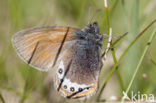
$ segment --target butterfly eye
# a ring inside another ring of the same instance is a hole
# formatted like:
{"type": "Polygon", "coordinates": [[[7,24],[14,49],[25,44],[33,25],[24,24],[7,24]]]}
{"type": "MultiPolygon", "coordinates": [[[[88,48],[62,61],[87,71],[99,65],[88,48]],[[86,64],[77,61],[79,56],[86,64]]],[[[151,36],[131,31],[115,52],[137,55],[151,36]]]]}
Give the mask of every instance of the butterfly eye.
{"type": "Polygon", "coordinates": [[[89,24],[89,27],[93,26],[91,25],[93,24],[89,24]]]}
{"type": "Polygon", "coordinates": [[[93,25],[97,25],[97,22],[94,22],[93,25]]]}
{"type": "Polygon", "coordinates": [[[71,87],[70,90],[72,92],[74,92],[75,91],[74,87],[71,87]]]}

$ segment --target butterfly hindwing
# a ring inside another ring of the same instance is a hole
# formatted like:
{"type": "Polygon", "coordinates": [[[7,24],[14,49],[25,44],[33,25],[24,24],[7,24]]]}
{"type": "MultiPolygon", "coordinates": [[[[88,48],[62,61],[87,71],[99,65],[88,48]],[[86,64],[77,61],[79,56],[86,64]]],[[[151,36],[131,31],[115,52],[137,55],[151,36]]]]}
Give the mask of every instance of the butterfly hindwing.
{"type": "Polygon", "coordinates": [[[98,77],[100,70],[101,65],[101,60],[100,56],[98,52],[98,48],[96,45],[92,44],[90,45],[88,42],[88,41],[77,40],[68,51],[69,52],[66,52],[63,58],[59,60],[58,64],[57,65],[55,80],[54,80],[56,84],[57,89],[60,93],[68,98],[80,98],[90,96],[96,93],[98,86],[98,77]]]}

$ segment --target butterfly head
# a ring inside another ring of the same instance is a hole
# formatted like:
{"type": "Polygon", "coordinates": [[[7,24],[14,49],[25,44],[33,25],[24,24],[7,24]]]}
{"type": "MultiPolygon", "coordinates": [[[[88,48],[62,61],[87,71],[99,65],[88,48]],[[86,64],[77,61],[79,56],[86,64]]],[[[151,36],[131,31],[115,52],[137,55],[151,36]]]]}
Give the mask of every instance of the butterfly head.
{"type": "Polygon", "coordinates": [[[93,24],[89,24],[86,28],[86,30],[88,33],[99,34],[99,27],[97,22],[93,22],[93,24]]]}
{"type": "Polygon", "coordinates": [[[80,38],[83,39],[94,42],[95,43],[101,46],[102,45],[103,37],[99,32],[99,27],[97,22],[93,22],[93,23],[88,25],[83,29],[77,33],[80,38]]]}

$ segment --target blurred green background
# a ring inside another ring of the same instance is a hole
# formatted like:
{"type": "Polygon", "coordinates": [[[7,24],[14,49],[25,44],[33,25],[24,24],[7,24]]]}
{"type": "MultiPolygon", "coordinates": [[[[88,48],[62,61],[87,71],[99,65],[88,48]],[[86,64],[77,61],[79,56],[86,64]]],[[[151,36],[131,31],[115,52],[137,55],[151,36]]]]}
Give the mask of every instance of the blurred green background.
{"type": "MultiPolygon", "coordinates": [[[[41,72],[37,70],[30,67],[19,59],[14,50],[11,43],[11,38],[13,34],[20,30],[28,28],[41,26],[52,25],[70,26],[78,28],[83,28],[87,25],[88,21],[88,10],[89,6],[92,6],[91,15],[98,9],[101,9],[101,12],[96,15],[93,21],[97,21],[99,23],[101,35],[107,33],[103,0],[0,0],[0,99],[0,103],[1,103],[2,97],[6,103],[43,103],[72,102],[76,100],[71,100],[65,99],[57,94],[53,87],[52,82],[51,73],[41,72]]],[[[126,32],[129,32],[127,36],[123,39],[116,46],[115,44],[116,56],[118,57],[130,43],[152,20],[156,19],[156,0],[108,0],[108,5],[110,25],[113,29],[113,35],[119,36],[126,32]]],[[[143,94],[154,94],[156,99],[156,47],[155,48],[156,40],[156,36],[154,38],[140,68],[132,86],[130,91],[138,92],[139,91],[143,94]]],[[[135,70],[141,55],[147,43],[149,37],[156,26],[155,25],[148,29],[145,33],[135,44],[129,51],[122,61],[120,62],[119,69],[124,84],[125,90],[135,70]]],[[[108,100],[113,96],[114,96],[120,99],[122,96],[122,92],[115,72],[111,79],[107,84],[103,94],[102,98],[108,100]]],[[[100,75],[100,86],[104,81],[112,67],[113,67],[113,63],[110,55],[107,62],[105,63],[100,75]]],[[[95,96],[91,97],[91,101],[96,98],[96,94],[95,96]]]]}

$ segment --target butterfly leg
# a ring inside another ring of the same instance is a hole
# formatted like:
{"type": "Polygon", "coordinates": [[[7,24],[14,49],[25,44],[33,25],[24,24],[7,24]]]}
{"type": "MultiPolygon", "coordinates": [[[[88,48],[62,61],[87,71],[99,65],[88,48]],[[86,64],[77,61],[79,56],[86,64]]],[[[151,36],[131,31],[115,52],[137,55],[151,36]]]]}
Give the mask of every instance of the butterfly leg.
{"type": "Polygon", "coordinates": [[[108,40],[107,47],[103,53],[102,54],[102,58],[103,56],[102,60],[103,64],[105,59],[106,61],[107,54],[110,48],[112,39],[112,28],[110,28],[109,36],[108,40]]]}

